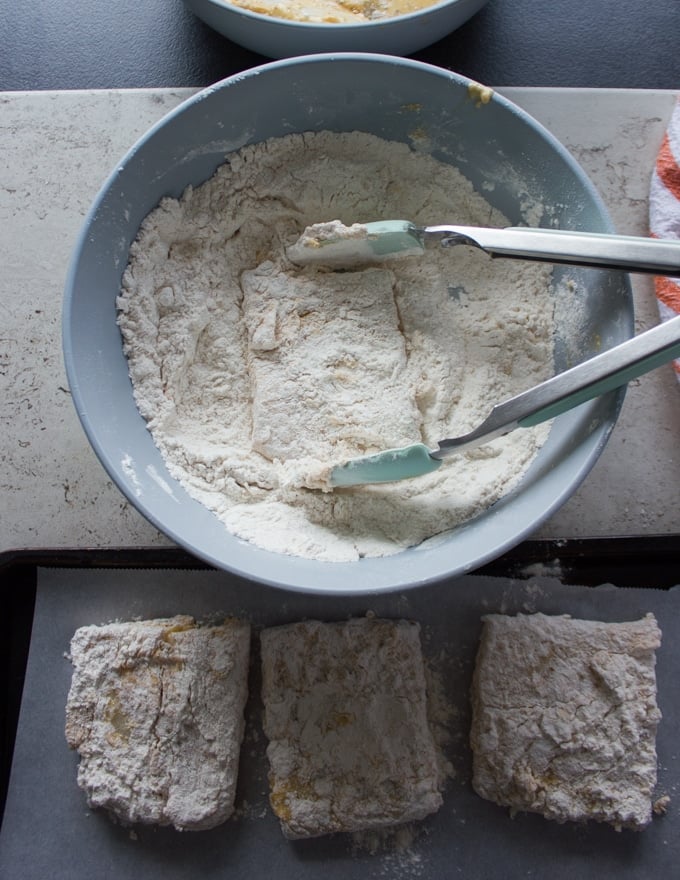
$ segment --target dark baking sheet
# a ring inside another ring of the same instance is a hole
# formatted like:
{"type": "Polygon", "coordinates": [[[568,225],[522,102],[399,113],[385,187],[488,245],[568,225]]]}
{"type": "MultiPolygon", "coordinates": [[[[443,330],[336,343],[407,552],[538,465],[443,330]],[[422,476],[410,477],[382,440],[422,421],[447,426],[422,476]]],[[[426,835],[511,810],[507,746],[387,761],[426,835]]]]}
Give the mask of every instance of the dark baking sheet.
{"type": "MultiPolygon", "coordinates": [[[[38,584],[33,636],[11,784],[0,841],[0,876],[16,878],[150,878],[246,876],[443,878],[456,876],[488,878],[613,876],[633,879],[665,871],[672,875],[680,855],[680,827],[675,804],[644,833],[617,832],[605,826],[559,826],[535,816],[508,817],[505,811],[476,797],[470,788],[467,740],[469,682],[482,612],[527,610],[606,619],[629,619],[654,610],[665,636],[658,660],[659,698],[664,717],[659,733],[659,794],[676,795],[679,783],[676,738],[680,723],[676,681],[680,657],[680,590],[652,589],[654,569],[659,570],[657,585],[667,587],[680,580],[676,544],[671,538],[639,549],[645,576],[640,589],[589,588],[620,579],[605,576],[579,587],[566,583],[588,554],[594,574],[616,550],[614,544],[602,542],[598,560],[592,544],[541,543],[530,553],[519,549],[503,562],[516,579],[475,575],[401,594],[360,599],[322,599],[277,591],[214,571],[130,571],[123,567],[130,564],[203,569],[196,561],[176,553],[172,559],[123,553],[96,559],[87,553],[82,566],[74,560],[85,550],[62,555],[52,565],[76,564],[78,569],[37,570],[35,558],[4,566],[3,575],[22,576],[29,593],[32,580],[38,584]],[[375,853],[354,838],[342,836],[292,844],[284,840],[267,805],[265,747],[259,728],[257,686],[253,683],[249,733],[244,746],[237,803],[238,817],[215,831],[181,835],[167,829],[122,829],[101,814],[89,812],[74,780],[78,758],[67,750],[63,733],[63,716],[71,669],[64,656],[72,631],[79,625],[123,617],[187,612],[200,616],[217,610],[247,614],[258,626],[312,615],[331,619],[370,609],[379,614],[414,617],[423,623],[426,654],[437,659],[456,715],[450,755],[457,776],[447,787],[443,810],[419,826],[408,847],[382,840],[375,853]],[[550,569],[560,574],[559,580],[539,574],[550,569]]],[[[619,544],[617,560],[628,586],[634,540],[619,544]]]]}

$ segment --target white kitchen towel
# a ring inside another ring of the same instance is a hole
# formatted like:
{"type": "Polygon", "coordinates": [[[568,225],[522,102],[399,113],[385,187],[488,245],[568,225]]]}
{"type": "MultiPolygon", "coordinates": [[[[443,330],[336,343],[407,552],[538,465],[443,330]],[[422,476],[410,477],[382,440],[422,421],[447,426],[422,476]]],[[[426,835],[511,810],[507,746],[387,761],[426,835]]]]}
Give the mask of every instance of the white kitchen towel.
{"type": "MultiPolygon", "coordinates": [[[[680,239],[680,98],[676,104],[660,149],[652,176],[650,191],[650,234],[654,237],[668,239],[680,239]]],[[[680,314],[680,276],[675,278],[655,276],[655,288],[661,320],[667,320],[680,314]]],[[[680,380],[680,357],[674,363],[677,376],[680,380]]]]}

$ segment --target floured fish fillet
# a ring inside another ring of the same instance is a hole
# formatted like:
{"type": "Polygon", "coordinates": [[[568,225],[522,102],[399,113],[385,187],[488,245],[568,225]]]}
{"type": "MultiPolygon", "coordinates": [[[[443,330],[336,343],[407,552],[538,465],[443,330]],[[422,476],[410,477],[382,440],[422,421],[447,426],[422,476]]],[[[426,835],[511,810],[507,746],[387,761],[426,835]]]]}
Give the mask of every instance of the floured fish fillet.
{"type": "Polygon", "coordinates": [[[71,642],[71,656],[74,669],[66,710],[66,737],[69,745],[80,753],[78,783],[92,808],[106,808],[122,822],[173,826],[179,830],[201,830],[211,828],[226,820],[233,812],[240,748],[243,736],[250,639],[250,624],[231,619],[214,626],[198,626],[190,616],[78,628],[71,642]]]}
{"type": "Polygon", "coordinates": [[[421,416],[416,404],[415,384],[408,376],[405,340],[399,328],[399,318],[393,294],[394,275],[386,269],[372,269],[359,273],[324,273],[321,289],[315,274],[290,276],[267,263],[241,276],[244,315],[248,333],[248,364],[253,392],[252,447],[271,460],[285,461],[309,456],[325,460],[346,458],[420,440],[421,416]]]}
{"type": "Polygon", "coordinates": [[[418,623],[365,618],[336,623],[309,621],[267,629],[261,633],[265,733],[269,740],[267,752],[270,765],[270,800],[286,838],[300,838],[386,827],[421,819],[438,810],[442,802],[436,747],[428,724],[425,677],[418,623]]]}
{"type": "Polygon", "coordinates": [[[660,631],[652,614],[636,622],[608,623],[572,619],[566,616],[520,615],[513,617],[493,614],[485,617],[473,681],[471,745],[473,752],[473,786],[478,795],[514,810],[535,812],[558,822],[592,820],[609,823],[618,828],[641,829],[651,821],[653,794],[657,776],[656,731],[661,716],[656,701],[655,651],[660,645],[660,631]]]}

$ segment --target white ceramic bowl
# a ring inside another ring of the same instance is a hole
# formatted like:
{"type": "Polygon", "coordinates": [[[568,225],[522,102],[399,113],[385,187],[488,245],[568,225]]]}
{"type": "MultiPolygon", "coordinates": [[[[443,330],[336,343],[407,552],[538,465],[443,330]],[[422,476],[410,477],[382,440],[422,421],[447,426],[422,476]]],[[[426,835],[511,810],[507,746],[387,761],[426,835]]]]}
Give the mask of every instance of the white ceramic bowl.
{"type": "Polygon", "coordinates": [[[315,53],[342,51],[378,52],[399,55],[412,53],[432,44],[458,28],[484,6],[488,0],[443,0],[417,12],[392,18],[353,24],[319,24],[290,21],[244,10],[223,0],[184,0],[185,4],[208,25],[232,41],[260,54],[272,58],[283,58],[315,53]]]}
{"type": "MultiPolygon", "coordinates": [[[[437,540],[385,558],[368,558],[348,563],[325,563],[264,551],[229,534],[219,520],[172,479],[135,405],[116,319],[116,300],[131,244],[142,220],[164,195],[179,196],[188,184],[197,185],[209,178],[231,150],[275,136],[310,130],[361,131],[410,144],[412,121],[403,106],[418,105],[419,125],[428,131],[433,155],[459,167],[479,190],[486,181],[495,183],[484,195],[514,223],[521,222],[520,204],[526,195],[549,207],[561,227],[604,232],[613,231],[607,212],[585,174],[564,148],[529,116],[497,94],[481,107],[469,80],[421,63],[382,55],[343,54],[313,56],[271,63],[226,80],[194,96],[155,125],[118,164],[100,192],[87,217],[73,255],[65,290],[63,334],[65,363],[76,409],[95,452],[122,493],[158,528],[200,559],[253,580],[314,593],[359,594],[407,588],[473,570],[523,540],[573,493],[597,459],[614,424],[624,392],[616,391],[556,418],[547,441],[517,488],[480,516],[437,540]]],[[[556,366],[557,370],[633,335],[632,299],[628,276],[618,272],[568,269],[584,292],[582,320],[557,329],[556,366]]]]}

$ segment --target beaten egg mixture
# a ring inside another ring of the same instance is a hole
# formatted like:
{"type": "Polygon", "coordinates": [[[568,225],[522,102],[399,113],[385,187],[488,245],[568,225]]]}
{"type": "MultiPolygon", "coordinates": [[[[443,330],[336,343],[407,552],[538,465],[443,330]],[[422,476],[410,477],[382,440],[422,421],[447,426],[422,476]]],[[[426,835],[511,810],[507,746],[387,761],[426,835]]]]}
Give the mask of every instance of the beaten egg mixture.
{"type": "Polygon", "coordinates": [[[434,4],[440,0],[311,0],[246,0],[230,0],[235,6],[253,12],[277,18],[300,22],[338,24],[354,24],[399,16],[415,12],[434,4]]]}

